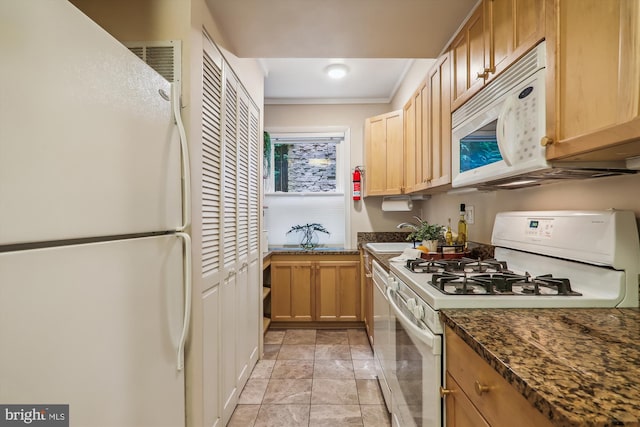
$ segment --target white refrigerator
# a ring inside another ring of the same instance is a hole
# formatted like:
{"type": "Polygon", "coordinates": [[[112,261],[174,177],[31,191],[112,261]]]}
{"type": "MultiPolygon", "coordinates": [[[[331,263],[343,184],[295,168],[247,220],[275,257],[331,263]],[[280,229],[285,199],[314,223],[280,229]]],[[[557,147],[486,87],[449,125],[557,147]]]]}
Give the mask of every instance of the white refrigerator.
{"type": "Polygon", "coordinates": [[[190,249],[188,235],[183,232],[189,215],[182,205],[188,195],[184,141],[179,123],[179,109],[170,84],[66,0],[0,0],[0,285],[0,404],[42,405],[69,404],[69,425],[87,427],[173,427],[185,425],[185,383],[183,357],[189,314],[190,249]]]}

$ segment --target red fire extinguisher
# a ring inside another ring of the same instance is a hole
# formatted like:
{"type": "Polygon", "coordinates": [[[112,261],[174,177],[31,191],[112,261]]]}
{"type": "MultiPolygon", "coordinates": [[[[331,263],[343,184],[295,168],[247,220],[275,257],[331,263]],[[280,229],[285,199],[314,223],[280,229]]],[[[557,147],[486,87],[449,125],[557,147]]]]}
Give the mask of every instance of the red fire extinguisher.
{"type": "Polygon", "coordinates": [[[361,200],[361,172],[359,167],[356,167],[353,173],[353,200],[356,201],[361,200]]]}

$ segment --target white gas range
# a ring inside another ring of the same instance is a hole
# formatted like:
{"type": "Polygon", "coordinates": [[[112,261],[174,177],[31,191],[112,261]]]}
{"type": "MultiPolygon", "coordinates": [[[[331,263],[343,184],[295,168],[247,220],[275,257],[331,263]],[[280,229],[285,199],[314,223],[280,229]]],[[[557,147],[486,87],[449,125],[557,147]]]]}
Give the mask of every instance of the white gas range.
{"type": "Polygon", "coordinates": [[[553,211],[503,212],[496,215],[491,243],[495,246],[495,260],[460,259],[431,261],[420,259],[391,263],[391,273],[388,277],[387,297],[395,320],[395,371],[387,375],[391,377],[393,425],[407,427],[430,427],[443,425],[442,406],[439,391],[442,381],[442,325],[437,312],[442,308],[538,308],[561,307],[638,307],[638,276],[640,272],[640,247],[635,215],[629,211],[553,211]]]}

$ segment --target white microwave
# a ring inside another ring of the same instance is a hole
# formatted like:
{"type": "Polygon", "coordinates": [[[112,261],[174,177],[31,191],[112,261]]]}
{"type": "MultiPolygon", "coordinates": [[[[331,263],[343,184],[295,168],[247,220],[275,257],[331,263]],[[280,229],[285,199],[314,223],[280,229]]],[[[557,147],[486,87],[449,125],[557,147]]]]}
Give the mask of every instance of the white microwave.
{"type": "Polygon", "coordinates": [[[540,142],[545,133],[545,42],[542,42],[452,114],[452,186],[457,187],[487,183],[536,171],[550,167],[545,158],[545,149],[540,142]]]}

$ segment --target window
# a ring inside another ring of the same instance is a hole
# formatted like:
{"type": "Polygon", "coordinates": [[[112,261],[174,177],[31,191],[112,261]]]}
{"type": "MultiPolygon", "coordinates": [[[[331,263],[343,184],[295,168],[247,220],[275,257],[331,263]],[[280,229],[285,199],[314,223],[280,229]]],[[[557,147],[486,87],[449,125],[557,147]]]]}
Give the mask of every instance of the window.
{"type": "Polygon", "coordinates": [[[303,133],[299,134],[279,134],[271,135],[272,149],[272,169],[271,178],[273,191],[287,193],[337,193],[342,191],[342,185],[340,177],[340,160],[344,136],[343,134],[334,134],[303,133]]]}

